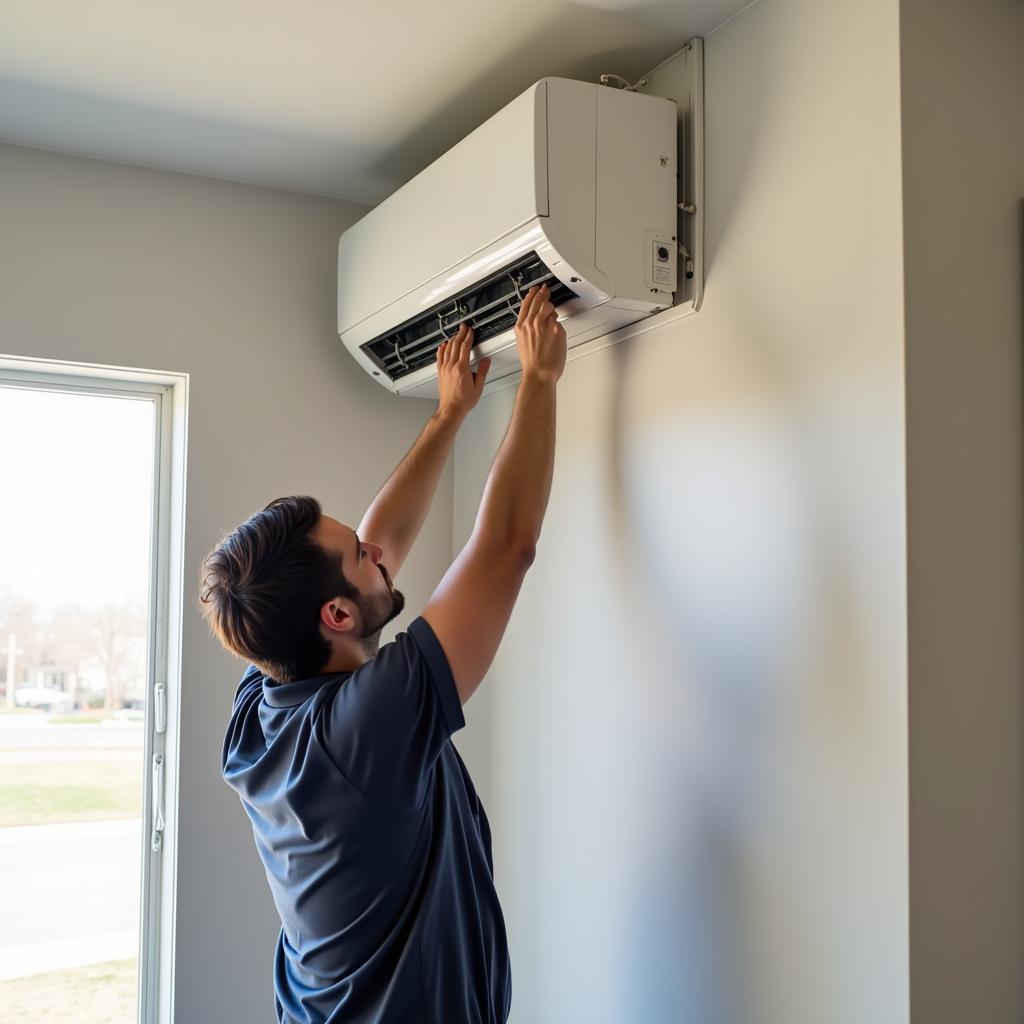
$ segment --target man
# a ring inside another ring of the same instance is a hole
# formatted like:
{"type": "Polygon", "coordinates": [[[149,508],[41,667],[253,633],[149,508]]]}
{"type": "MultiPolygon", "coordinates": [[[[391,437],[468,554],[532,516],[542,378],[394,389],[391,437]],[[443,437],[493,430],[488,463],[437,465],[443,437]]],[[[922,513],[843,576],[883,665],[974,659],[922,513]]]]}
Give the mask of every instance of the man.
{"type": "Polygon", "coordinates": [[[312,498],[292,497],[275,500],[228,535],[204,562],[199,600],[212,629],[225,646],[251,663],[237,690],[223,749],[223,778],[240,793],[282,922],[274,963],[277,1020],[283,1024],[489,1024],[507,1021],[511,1003],[511,976],[504,922],[494,886],[488,819],[450,736],[465,724],[462,709],[492,663],[537,544],[553,477],[556,384],[564,370],[567,342],[546,288],[532,288],[521,305],[515,332],[523,373],[509,427],[491,470],[471,537],[407,632],[379,649],[380,629],[402,611],[405,599],[392,583],[422,527],[454,435],[481,393],[489,363],[484,359],[475,374],[468,368],[473,334],[467,326],[437,350],[440,399],[437,411],[355,530],[325,516],[312,498]]]}

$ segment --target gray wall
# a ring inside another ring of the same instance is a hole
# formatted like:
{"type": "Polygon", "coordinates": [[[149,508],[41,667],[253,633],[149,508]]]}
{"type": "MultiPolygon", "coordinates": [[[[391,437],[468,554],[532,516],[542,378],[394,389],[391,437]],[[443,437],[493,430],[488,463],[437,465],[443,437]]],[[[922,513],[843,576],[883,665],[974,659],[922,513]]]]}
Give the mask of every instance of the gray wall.
{"type": "MultiPolygon", "coordinates": [[[[495,666],[467,709],[472,728],[458,743],[469,759],[494,825],[496,870],[511,937],[516,1024],[574,1021],[716,1024],[895,1024],[908,1021],[906,595],[898,29],[896,3],[764,0],[710,36],[706,50],[709,273],[702,313],[569,363],[560,388],[555,483],[538,552],[495,666]]],[[[465,541],[514,395],[508,388],[484,399],[456,450],[455,542],[465,541]]]]}
{"type": "MultiPolygon", "coordinates": [[[[335,268],[337,236],[364,208],[343,202],[0,146],[0,282],[0,349],[6,353],[190,373],[186,547],[186,577],[191,585],[203,556],[225,532],[272,497],[295,492],[316,494],[333,515],[353,525],[433,410],[431,404],[391,398],[356,367],[335,338],[335,268]]],[[[183,654],[176,988],[176,1019],[182,1023],[272,1020],[271,957],[279,925],[247,821],[235,797],[219,778],[219,749],[241,663],[219,649],[196,611],[186,609],[183,654]]],[[[450,561],[451,474],[448,470],[419,545],[399,577],[410,610],[393,628],[402,628],[423,604],[450,561]]]]}
{"type": "Polygon", "coordinates": [[[1024,889],[1024,792],[1022,555],[1022,306],[1024,291],[1024,6],[1012,0],[901,0],[901,42],[906,323],[909,562],[910,866],[912,1010],[915,1024],[1024,1021],[1024,889]]]}

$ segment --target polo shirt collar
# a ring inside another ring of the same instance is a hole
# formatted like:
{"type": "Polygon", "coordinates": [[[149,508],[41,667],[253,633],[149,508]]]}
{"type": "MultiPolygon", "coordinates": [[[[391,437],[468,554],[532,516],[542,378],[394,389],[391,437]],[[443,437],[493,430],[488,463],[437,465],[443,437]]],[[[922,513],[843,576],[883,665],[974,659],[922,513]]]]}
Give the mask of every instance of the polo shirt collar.
{"type": "Polygon", "coordinates": [[[348,676],[352,672],[343,672],[318,675],[287,683],[278,683],[264,674],[262,686],[264,702],[275,708],[285,708],[299,706],[312,696],[327,682],[336,678],[348,676]]]}

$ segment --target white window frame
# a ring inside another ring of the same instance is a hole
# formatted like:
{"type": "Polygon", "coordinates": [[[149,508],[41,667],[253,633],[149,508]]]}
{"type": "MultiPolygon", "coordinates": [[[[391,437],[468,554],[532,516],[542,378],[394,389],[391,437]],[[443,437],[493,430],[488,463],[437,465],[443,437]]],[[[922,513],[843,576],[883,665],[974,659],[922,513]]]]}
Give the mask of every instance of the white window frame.
{"type": "Polygon", "coordinates": [[[0,386],[148,400],[154,403],[154,461],[148,606],[147,691],[145,704],[142,867],[140,905],[138,1024],[172,1024],[174,1018],[175,900],[177,865],[177,811],[184,565],[184,529],[187,435],[188,374],[0,355],[0,386]],[[162,774],[162,808],[155,801],[158,764],[162,774]],[[161,715],[162,732],[157,729],[157,704],[167,712],[161,715]]]}

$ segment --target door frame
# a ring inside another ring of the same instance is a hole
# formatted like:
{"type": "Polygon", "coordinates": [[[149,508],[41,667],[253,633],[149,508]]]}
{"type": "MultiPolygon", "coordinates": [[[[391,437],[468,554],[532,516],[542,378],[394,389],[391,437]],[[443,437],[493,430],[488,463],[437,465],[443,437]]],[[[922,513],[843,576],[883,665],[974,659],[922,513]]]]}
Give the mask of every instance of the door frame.
{"type": "Polygon", "coordinates": [[[172,1024],[174,1017],[174,971],[180,698],[184,579],[184,538],[189,374],[73,362],[0,355],[0,386],[111,397],[143,399],[154,403],[154,436],[148,598],[147,679],[145,708],[143,797],[138,994],[138,1024],[172,1024]]]}

